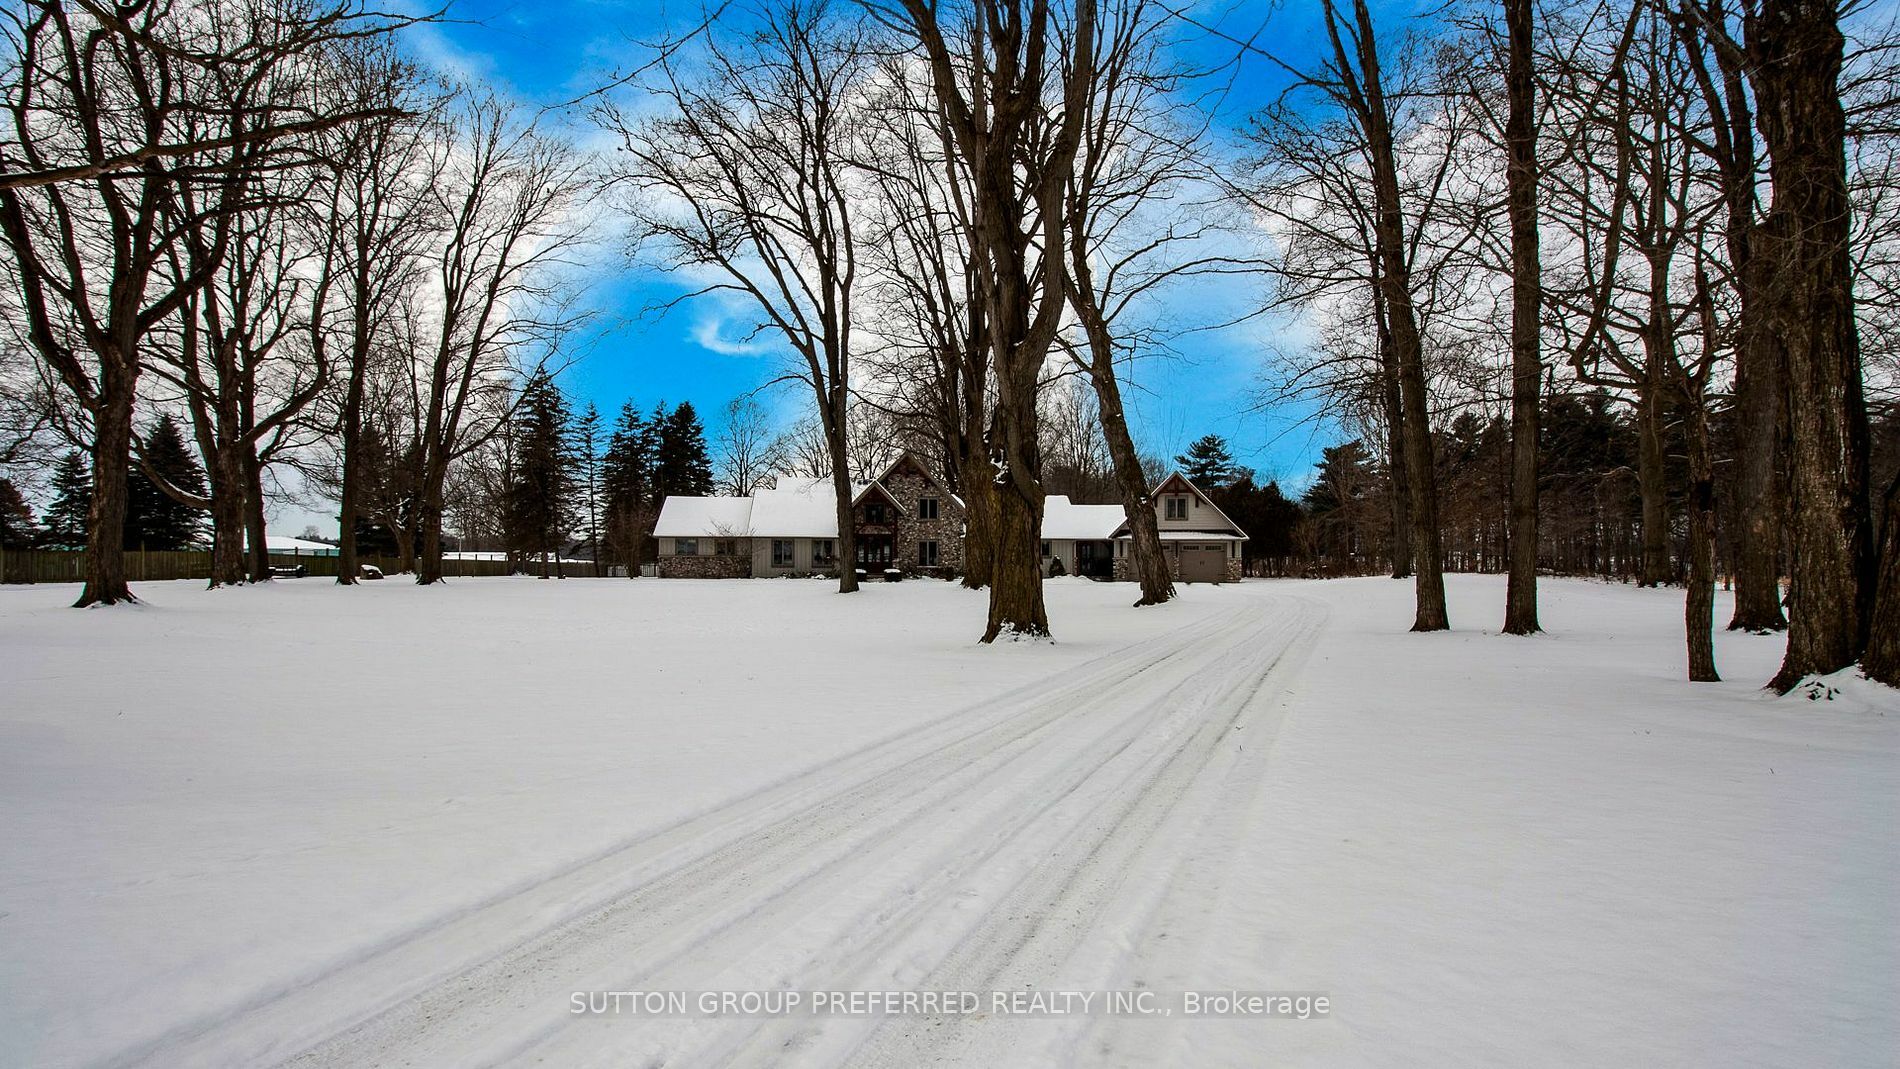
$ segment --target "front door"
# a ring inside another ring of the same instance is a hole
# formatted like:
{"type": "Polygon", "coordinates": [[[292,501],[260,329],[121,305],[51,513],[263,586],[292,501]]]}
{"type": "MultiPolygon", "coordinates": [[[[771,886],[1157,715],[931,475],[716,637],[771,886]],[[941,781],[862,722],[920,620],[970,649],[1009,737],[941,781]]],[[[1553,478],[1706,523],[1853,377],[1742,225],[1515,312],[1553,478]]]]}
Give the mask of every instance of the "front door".
{"type": "Polygon", "coordinates": [[[1090,541],[1080,541],[1076,543],[1077,565],[1076,571],[1078,575],[1092,577],[1110,574],[1111,566],[1109,554],[1109,544],[1090,541]]]}
{"type": "Polygon", "coordinates": [[[860,534],[856,541],[857,567],[868,571],[883,570],[892,563],[893,540],[890,534],[860,534]]]}

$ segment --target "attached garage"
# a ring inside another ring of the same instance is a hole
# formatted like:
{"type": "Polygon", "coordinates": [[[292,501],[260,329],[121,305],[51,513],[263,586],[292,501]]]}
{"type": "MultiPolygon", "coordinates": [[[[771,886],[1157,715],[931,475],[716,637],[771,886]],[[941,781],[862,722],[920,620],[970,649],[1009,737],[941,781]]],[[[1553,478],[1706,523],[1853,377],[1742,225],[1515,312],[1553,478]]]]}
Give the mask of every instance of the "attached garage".
{"type": "MultiPolygon", "coordinates": [[[[1242,557],[1238,551],[1249,536],[1186,478],[1177,473],[1165,478],[1149,495],[1158,534],[1174,581],[1186,583],[1222,583],[1242,579],[1242,557]]],[[[1112,532],[1112,578],[1125,581],[1137,578],[1130,525],[1123,519],[1112,532]]]]}
{"type": "Polygon", "coordinates": [[[1227,578],[1227,551],[1225,543],[1182,543],[1180,547],[1176,579],[1186,582],[1224,582],[1227,578]]]}

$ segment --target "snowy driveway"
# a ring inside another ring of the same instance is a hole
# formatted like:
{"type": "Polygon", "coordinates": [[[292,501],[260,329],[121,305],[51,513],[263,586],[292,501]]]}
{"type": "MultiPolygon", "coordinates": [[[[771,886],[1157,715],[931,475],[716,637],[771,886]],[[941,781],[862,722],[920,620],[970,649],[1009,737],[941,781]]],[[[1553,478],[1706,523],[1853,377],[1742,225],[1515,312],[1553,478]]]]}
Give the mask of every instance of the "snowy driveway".
{"type": "Polygon", "coordinates": [[[1543,636],[1496,635],[1500,577],[1450,576],[1452,633],[1410,635],[1410,585],[1377,578],[1193,588],[1162,608],[1130,610],[1127,587],[1069,579],[1048,585],[1056,645],[976,646],[983,596],[942,583],[878,585],[847,599],[809,582],[466,581],[431,591],[395,582],[348,592],[317,582],[217,593],[153,583],[137,610],[73,613],[53,587],[0,591],[0,1066],[522,1065],[1401,1066],[1889,1064],[1900,1004],[1900,695],[1851,680],[1833,702],[1764,694],[1779,638],[1718,633],[1724,684],[1683,683],[1680,592],[1565,580],[1543,583],[1543,636]],[[1201,991],[1228,989],[1327,992],[1326,1019],[944,1016],[653,1017],[571,1014],[575,993],[630,991],[1201,991]]]}
{"type": "Polygon", "coordinates": [[[1241,824],[1273,740],[1282,681],[1306,653],[1324,610],[1287,592],[1250,598],[1155,640],[1110,653],[655,834],[573,872],[511,895],[246,1011],[196,1037],[178,1037],[146,1052],[153,1065],[248,1060],[262,1038],[297,1034],[314,1021],[357,1020],[286,1061],[297,1066],[474,1065],[544,1060],[549,1064],[778,1064],[794,1049],[802,1063],[918,1064],[941,1055],[975,1066],[1038,1057],[1065,1060],[1112,1018],[1077,1018],[1075,1025],[919,1018],[601,1019],[569,1016],[571,993],[594,990],[1119,988],[1198,952],[1220,884],[1209,872],[1241,824]],[[541,916],[579,898],[593,903],[579,915],[519,943],[541,916]]]}

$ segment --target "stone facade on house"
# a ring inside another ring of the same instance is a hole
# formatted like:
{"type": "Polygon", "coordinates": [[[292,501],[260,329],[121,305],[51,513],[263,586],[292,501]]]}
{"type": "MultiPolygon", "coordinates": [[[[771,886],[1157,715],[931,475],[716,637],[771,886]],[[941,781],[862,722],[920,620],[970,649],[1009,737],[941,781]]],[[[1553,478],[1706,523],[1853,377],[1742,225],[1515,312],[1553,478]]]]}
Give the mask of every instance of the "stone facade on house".
{"type": "Polygon", "coordinates": [[[960,573],[964,560],[965,509],[962,502],[918,458],[904,453],[876,479],[854,487],[852,535],[857,547],[854,559],[842,561],[835,492],[829,480],[789,478],[747,497],[671,497],[666,500],[654,532],[659,547],[658,574],[663,577],[704,578],[835,575],[840,567],[855,567],[874,579],[892,572],[949,577],[960,573]]]}
{"type": "Polygon", "coordinates": [[[961,500],[947,490],[916,459],[905,455],[877,481],[896,505],[897,515],[893,529],[893,564],[906,572],[949,576],[960,574],[964,563],[965,510],[961,500]],[[934,564],[922,548],[928,543],[935,543],[934,564]],[[934,511],[934,517],[925,514],[934,511]]]}
{"type": "MultiPolygon", "coordinates": [[[[1224,582],[1241,580],[1243,574],[1242,545],[1248,537],[1205,493],[1178,472],[1162,480],[1148,495],[1148,505],[1155,510],[1157,527],[1171,576],[1178,582],[1224,582]]],[[[1114,532],[1114,559],[1112,574],[1117,580],[1134,581],[1133,539],[1125,521],[1114,532]]]]}
{"type": "Polygon", "coordinates": [[[752,557],[748,546],[746,553],[697,553],[693,555],[663,554],[657,559],[657,575],[666,578],[749,578],[752,574],[752,557]]]}
{"type": "MultiPolygon", "coordinates": [[[[670,578],[722,578],[835,575],[839,567],[854,567],[872,579],[905,575],[956,576],[965,565],[965,504],[920,460],[906,452],[874,480],[855,486],[850,512],[855,554],[850,561],[839,560],[837,496],[828,479],[788,479],[748,497],[668,497],[653,533],[660,546],[658,575],[670,578]]],[[[1150,495],[1171,573],[1180,582],[1235,582],[1242,577],[1241,547],[1247,536],[1205,495],[1179,474],[1166,478],[1150,495]]],[[[1086,575],[1125,581],[1133,579],[1132,541],[1120,506],[1077,505],[1058,495],[1046,502],[1041,553],[1044,574],[1086,575]]]]}
{"type": "MultiPolygon", "coordinates": [[[[1124,543],[1113,560],[1113,578],[1118,581],[1136,581],[1131,544],[1124,543]]],[[[1236,547],[1227,549],[1229,554],[1225,561],[1225,581],[1239,581],[1243,576],[1243,562],[1236,547]]],[[[1163,544],[1164,555],[1168,560],[1170,575],[1177,578],[1181,577],[1181,543],[1168,542],[1163,544]]]]}

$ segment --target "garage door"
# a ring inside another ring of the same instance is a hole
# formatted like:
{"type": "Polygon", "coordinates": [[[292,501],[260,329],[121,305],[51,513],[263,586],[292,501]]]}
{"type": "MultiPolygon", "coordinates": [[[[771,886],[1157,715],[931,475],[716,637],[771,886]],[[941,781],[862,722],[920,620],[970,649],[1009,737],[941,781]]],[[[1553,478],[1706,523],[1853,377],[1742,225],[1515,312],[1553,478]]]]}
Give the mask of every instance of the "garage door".
{"type": "Polygon", "coordinates": [[[1220,582],[1226,579],[1226,550],[1222,544],[1207,545],[1183,544],[1180,553],[1180,579],[1189,582],[1220,582]]]}

